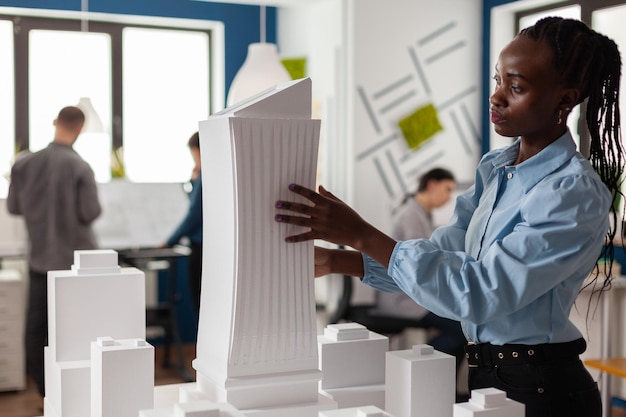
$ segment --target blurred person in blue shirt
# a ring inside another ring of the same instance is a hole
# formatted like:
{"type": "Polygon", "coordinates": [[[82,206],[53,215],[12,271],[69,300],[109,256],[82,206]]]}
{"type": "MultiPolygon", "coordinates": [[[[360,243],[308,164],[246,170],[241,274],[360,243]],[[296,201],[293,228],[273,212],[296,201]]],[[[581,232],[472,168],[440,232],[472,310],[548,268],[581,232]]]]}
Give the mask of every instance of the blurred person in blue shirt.
{"type": "Polygon", "coordinates": [[[188,282],[191,298],[197,315],[199,311],[201,283],[202,275],[202,251],[203,233],[202,210],[202,194],[201,163],[199,139],[199,133],[197,132],[192,135],[188,141],[188,145],[194,162],[191,179],[192,190],[189,194],[189,208],[184,218],[162,246],[171,247],[179,243],[185,236],[189,241],[189,245],[191,250],[189,258],[189,278],[188,282]]]}

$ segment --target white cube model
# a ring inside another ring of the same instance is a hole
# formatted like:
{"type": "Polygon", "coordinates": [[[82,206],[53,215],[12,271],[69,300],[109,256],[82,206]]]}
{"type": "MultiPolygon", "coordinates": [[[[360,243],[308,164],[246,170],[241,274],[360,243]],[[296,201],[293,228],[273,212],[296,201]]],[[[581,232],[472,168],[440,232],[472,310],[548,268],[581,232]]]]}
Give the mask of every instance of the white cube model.
{"type": "Polygon", "coordinates": [[[329,324],[324,330],[324,334],[318,336],[318,346],[320,354],[319,361],[323,376],[320,385],[320,392],[338,403],[338,408],[350,408],[361,406],[373,405],[385,409],[385,355],[388,350],[389,343],[387,337],[370,331],[360,324],[356,323],[329,324]]]}
{"type": "Polygon", "coordinates": [[[90,360],[66,361],[53,361],[50,347],[46,346],[44,349],[45,381],[46,395],[44,399],[44,415],[47,417],[82,417],[90,415],[90,360]]]}
{"type": "Polygon", "coordinates": [[[451,417],[453,405],[455,401],[455,391],[456,381],[455,372],[456,364],[453,356],[434,350],[430,345],[415,345],[411,350],[391,351],[386,353],[386,383],[385,410],[397,417],[451,417]]]}
{"type": "Polygon", "coordinates": [[[303,228],[275,222],[275,200],[297,198],[287,187],[291,182],[314,188],[315,184],[320,121],[311,119],[311,80],[303,79],[279,85],[212,116],[200,124],[203,189],[212,191],[203,195],[203,226],[206,235],[213,236],[203,245],[203,263],[212,267],[203,269],[201,303],[197,343],[197,358],[193,361],[199,388],[217,402],[227,402],[242,410],[310,404],[318,401],[318,383],[322,376],[318,368],[317,335],[313,272],[313,242],[289,244],[283,240],[287,236],[301,232],[303,228]],[[219,205],[211,196],[220,195],[219,205]]]}
{"type": "Polygon", "coordinates": [[[245,415],[241,412],[235,409],[232,405],[223,403],[214,403],[207,401],[197,401],[192,403],[176,404],[174,407],[174,417],[244,417],[245,415]]]}
{"type": "Polygon", "coordinates": [[[469,402],[457,404],[454,404],[454,409],[453,417],[524,417],[525,413],[525,406],[522,404],[507,398],[505,392],[494,388],[472,390],[469,402]]]}
{"type": "Polygon", "coordinates": [[[134,339],[118,340],[108,337],[99,337],[96,341],[91,343],[91,417],[136,417],[140,410],[152,408],[154,404],[154,348],[142,339],[134,339]]]}
{"type": "Polygon", "coordinates": [[[319,417],[395,417],[390,414],[375,406],[365,406],[359,407],[348,408],[337,410],[324,411],[319,413],[319,417]]]}
{"type": "Polygon", "coordinates": [[[111,250],[75,251],[74,262],[71,271],[48,271],[48,312],[49,344],[54,361],[75,360],[90,360],[90,343],[100,336],[106,335],[118,339],[145,338],[145,274],[136,268],[120,268],[117,264],[117,252],[111,250]]]}
{"type": "MultiPolygon", "coordinates": [[[[46,417],[84,417],[91,414],[91,342],[104,335],[120,339],[145,339],[145,277],[143,272],[135,268],[120,268],[117,264],[117,252],[110,250],[88,250],[74,252],[74,264],[70,271],[48,271],[48,336],[49,344],[44,350],[46,395],[44,409],[46,417]]],[[[145,377],[153,380],[153,372],[145,377]]]]}

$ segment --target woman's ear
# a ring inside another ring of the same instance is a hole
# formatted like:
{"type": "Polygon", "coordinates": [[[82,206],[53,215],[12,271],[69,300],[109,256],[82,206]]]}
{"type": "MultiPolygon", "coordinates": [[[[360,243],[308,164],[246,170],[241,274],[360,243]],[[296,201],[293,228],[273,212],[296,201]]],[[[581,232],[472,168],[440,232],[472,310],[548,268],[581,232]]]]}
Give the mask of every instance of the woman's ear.
{"type": "Polygon", "coordinates": [[[564,108],[572,109],[575,106],[580,103],[580,93],[579,89],[575,88],[568,88],[563,90],[561,97],[560,105],[564,108]]]}

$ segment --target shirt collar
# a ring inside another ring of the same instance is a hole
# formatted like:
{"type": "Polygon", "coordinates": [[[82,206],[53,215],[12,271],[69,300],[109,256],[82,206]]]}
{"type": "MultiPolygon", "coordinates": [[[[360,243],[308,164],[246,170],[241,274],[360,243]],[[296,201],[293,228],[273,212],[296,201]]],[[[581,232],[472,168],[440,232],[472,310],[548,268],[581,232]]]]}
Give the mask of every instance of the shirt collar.
{"type": "MultiPolygon", "coordinates": [[[[576,146],[570,132],[568,131],[537,154],[514,167],[525,192],[529,190],[542,179],[559,168],[570,160],[576,152],[576,146]]],[[[499,169],[512,164],[518,156],[520,144],[519,137],[512,145],[507,148],[498,156],[493,161],[494,168],[499,169]]]]}

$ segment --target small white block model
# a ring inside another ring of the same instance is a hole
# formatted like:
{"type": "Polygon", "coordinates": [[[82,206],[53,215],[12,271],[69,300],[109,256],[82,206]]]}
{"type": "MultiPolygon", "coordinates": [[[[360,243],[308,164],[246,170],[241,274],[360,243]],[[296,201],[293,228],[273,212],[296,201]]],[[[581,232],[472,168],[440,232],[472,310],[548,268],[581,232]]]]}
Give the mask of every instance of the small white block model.
{"type": "Polygon", "coordinates": [[[324,335],[318,335],[319,365],[323,375],[320,385],[320,392],[338,403],[338,408],[347,408],[371,405],[384,408],[385,390],[385,355],[388,350],[388,338],[368,330],[363,326],[357,323],[329,324],[324,331],[324,335]]]}
{"type": "Polygon", "coordinates": [[[361,407],[346,408],[337,410],[324,411],[319,413],[319,417],[393,417],[392,415],[375,406],[363,406],[361,407]]]}
{"type": "Polygon", "coordinates": [[[145,274],[136,268],[120,268],[117,264],[117,252],[110,250],[100,250],[88,251],[75,251],[74,264],[71,271],[48,271],[48,292],[49,344],[54,361],[73,360],[90,360],[90,343],[100,336],[107,335],[117,339],[145,338],[145,274]]]}
{"type": "Polygon", "coordinates": [[[174,417],[243,417],[246,415],[239,411],[229,404],[225,403],[214,403],[204,400],[188,403],[176,404],[174,407],[174,417]]]}
{"type": "MultiPolygon", "coordinates": [[[[44,401],[45,417],[89,417],[91,410],[91,343],[104,334],[119,339],[145,339],[145,277],[143,272],[135,268],[120,268],[117,264],[117,252],[110,250],[75,251],[71,271],[48,271],[48,333],[49,343],[44,352],[46,397],[44,401]]],[[[151,386],[153,390],[153,372],[145,377],[151,378],[151,386]]]]}
{"type": "Polygon", "coordinates": [[[485,389],[472,390],[469,402],[457,404],[454,404],[453,411],[453,417],[524,417],[525,413],[525,405],[507,398],[505,392],[495,388],[487,388],[485,389]]]}
{"type": "Polygon", "coordinates": [[[176,404],[174,407],[174,417],[222,417],[219,407],[216,404],[209,401],[200,401],[196,402],[180,404],[176,404]]]}
{"type": "Polygon", "coordinates": [[[385,410],[396,417],[450,417],[455,399],[456,378],[455,374],[456,362],[453,356],[434,350],[430,345],[415,345],[411,350],[391,351],[386,353],[386,383],[385,410]]]}
{"type": "Polygon", "coordinates": [[[44,399],[44,415],[47,417],[82,417],[90,415],[90,360],[70,361],[56,361],[52,360],[50,347],[46,346],[44,350],[45,379],[46,395],[44,399]]]}
{"type": "Polygon", "coordinates": [[[119,273],[121,268],[118,265],[118,255],[116,251],[112,250],[78,250],[74,252],[74,263],[71,267],[73,271],[78,271],[81,273],[119,273]]]}
{"type": "Polygon", "coordinates": [[[142,339],[115,340],[109,337],[99,337],[96,341],[91,343],[91,417],[136,417],[140,410],[154,407],[154,348],[142,339]]]}

